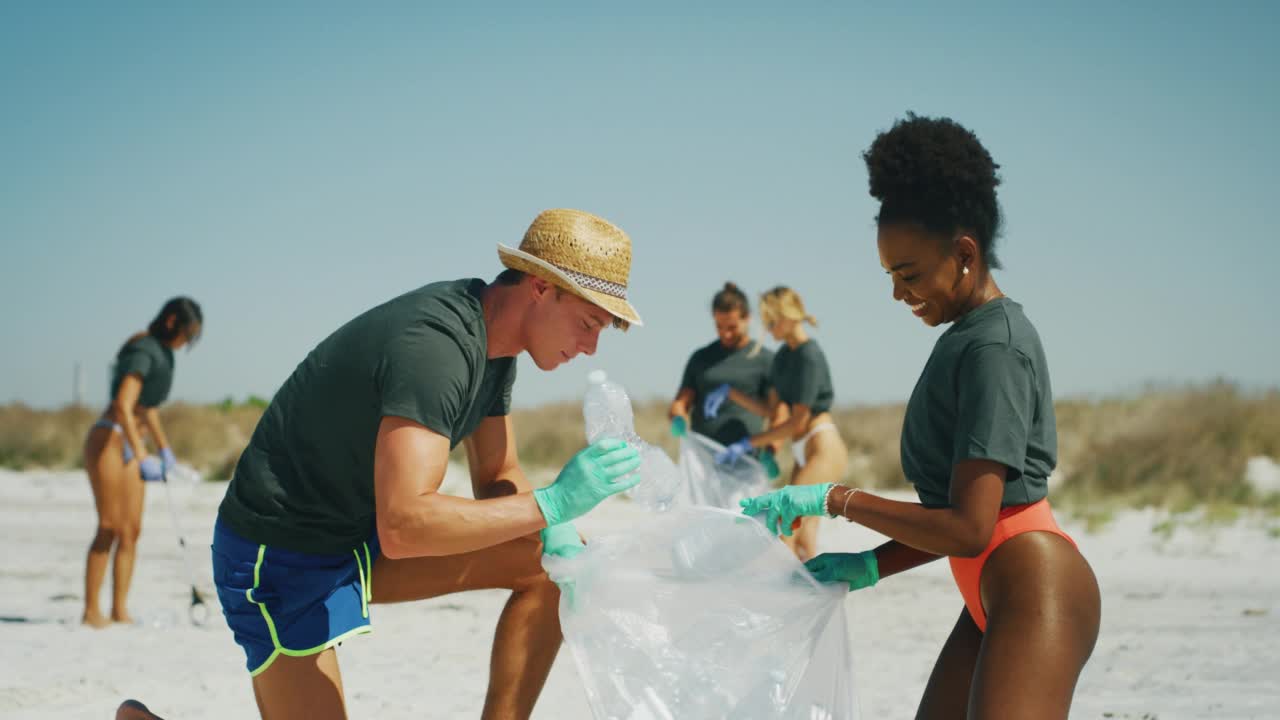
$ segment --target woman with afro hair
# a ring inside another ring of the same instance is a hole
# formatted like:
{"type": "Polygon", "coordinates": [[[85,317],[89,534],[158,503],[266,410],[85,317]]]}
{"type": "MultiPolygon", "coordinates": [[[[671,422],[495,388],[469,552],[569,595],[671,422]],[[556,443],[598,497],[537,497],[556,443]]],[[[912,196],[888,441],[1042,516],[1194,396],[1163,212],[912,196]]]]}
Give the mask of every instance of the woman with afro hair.
{"type": "Polygon", "coordinates": [[[821,554],[806,564],[819,581],[845,583],[853,590],[872,586],[881,579],[947,556],[964,605],[931,673],[916,718],[1067,718],[1078,676],[1093,650],[1099,629],[1101,600],[1096,578],[1072,539],[1057,526],[1047,500],[1047,480],[1056,463],[1057,439],[1050,375],[1038,333],[1019,304],[1002,294],[991,272],[1000,266],[995,247],[1002,219],[996,195],[999,167],[973,133],[951,120],[910,115],[876,138],[864,156],[870,175],[870,194],[882,203],[877,218],[880,262],[891,280],[893,297],[928,327],[950,325],[938,339],[908,402],[900,443],[901,464],[921,503],[900,502],[838,485],[791,487],[742,502],[747,515],[767,511],[771,526],[790,524],[797,516],[838,515],[886,535],[891,540],[871,551],[821,554]]]}

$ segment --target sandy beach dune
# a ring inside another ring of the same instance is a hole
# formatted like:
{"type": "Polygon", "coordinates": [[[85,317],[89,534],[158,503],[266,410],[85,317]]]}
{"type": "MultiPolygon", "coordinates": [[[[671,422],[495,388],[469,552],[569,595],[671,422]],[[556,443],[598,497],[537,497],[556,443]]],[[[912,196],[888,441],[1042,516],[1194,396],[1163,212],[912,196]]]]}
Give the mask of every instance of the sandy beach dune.
{"type": "MultiPolygon", "coordinates": [[[[96,519],[83,472],[0,472],[0,638],[0,716],[7,718],[108,718],[122,698],[137,697],[169,719],[256,717],[243,657],[222,620],[210,590],[208,545],[215,511],[225,486],[207,483],[174,486],[197,575],[213,606],[209,625],[195,628],[186,620],[187,585],[161,487],[150,486],[131,605],[140,624],[97,632],[80,627],[83,561],[96,519]]],[[[1180,526],[1169,534],[1152,531],[1166,516],[1150,511],[1124,513],[1097,535],[1065,521],[1098,573],[1103,590],[1104,622],[1098,646],[1079,687],[1072,718],[1280,718],[1280,540],[1276,520],[1247,515],[1231,525],[1209,529],[1180,526]]],[[[485,689],[488,648],[504,592],[478,592],[419,603],[374,608],[374,634],[349,641],[339,652],[352,718],[476,718],[485,689]]],[[[847,598],[862,718],[910,718],[938,650],[962,606],[941,561],[847,598]]],[[[561,654],[534,717],[588,718],[583,690],[567,653],[561,654]]],[[[625,501],[611,500],[578,524],[589,535],[617,531],[643,512],[625,501]]],[[[875,534],[841,521],[829,521],[821,532],[822,549],[862,549],[879,541],[875,534]]],[[[464,493],[465,471],[454,468],[448,486],[464,493]]]]}

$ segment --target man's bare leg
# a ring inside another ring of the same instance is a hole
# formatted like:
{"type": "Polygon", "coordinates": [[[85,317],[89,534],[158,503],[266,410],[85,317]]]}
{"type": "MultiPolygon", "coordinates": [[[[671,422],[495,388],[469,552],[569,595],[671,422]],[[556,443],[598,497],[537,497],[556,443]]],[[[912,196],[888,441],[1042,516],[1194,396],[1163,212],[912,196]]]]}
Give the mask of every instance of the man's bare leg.
{"type": "Polygon", "coordinates": [[[118,707],[115,720],[164,720],[153,713],[143,704],[135,700],[130,699],[125,701],[118,707]]]}
{"type": "Polygon", "coordinates": [[[342,683],[335,649],[329,648],[317,654],[302,657],[278,656],[267,669],[253,678],[253,689],[261,717],[265,720],[343,720],[347,719],[342,683]]]}
{"type": "Polygon", "coordinates": [[[482,550],[459,555],[392,560],[381,556],[375,561],[373,575],[373,603],[403,602],[480,589],[509,589],[513,592],[498,620],[490,664],[490,677],[482,718],[528,718],[550,671],[562,640],[558,616],[559,591],[541,568],[541,543],[535,535],[482,550]]]}
{"type": "Polygon", "coordinates": [[[490,678],[482,718],[529,718],[546,681],[562,641],[562,635],[558,617],[559,589],[548,581],[530,588],[513,592],[498,620],[490,664],[490,678]]]}

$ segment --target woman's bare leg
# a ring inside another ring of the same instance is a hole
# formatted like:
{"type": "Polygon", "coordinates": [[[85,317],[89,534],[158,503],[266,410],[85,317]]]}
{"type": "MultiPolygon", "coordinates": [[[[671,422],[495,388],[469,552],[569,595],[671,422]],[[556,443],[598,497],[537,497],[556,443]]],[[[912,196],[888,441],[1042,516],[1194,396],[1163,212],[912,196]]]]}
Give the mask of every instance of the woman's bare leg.
{"type": "Polygon", "coordinates": [[[966,718],[971,684],[983,637],[966,609],[962,608],[958,618],[936,661],[917,711],[916,720],[962,720],[966,718]]]}
{"type": "Polygon", "coordinates": [[[1096,578],[1086,560],[1068,540],[1049,532],[1032,532],[1016,536],[1002,544],[990,555],[981,577],[981,593],[989,621],[973,678],[967,714],[971,720],[1018,717],[1053,719],[1067,719],[1078,677],[1094,648],[1100,625],[1101,601],[1096,578]]]}
{"type": "MultiPolygon", "coordinates": [[[[836,431],[822,431],[810,438],[805,449],[806,457],[804,465],[795,467],[790,484],[795,485],[817,484],[828,482],[840,482],[847,467],[848,457],[847,448],[836,431]]],[[[781,536],[784,541],[803,563],[817,554],[818,529],[821,521],[819,517],[806,517],[801,519],[800,526],[791,537],[781,536]]]]}
{"type": "Polygon", "coordinates": [[[119,435],[110,429],[98,427],[89,431],[84,450],[84,465],[89,478],[98,519],[97,529],[87,553],[84,592],[85,603],[81,622],[96,628],[106,627],[111,621],[101,612],[100,594],[111,552],[118,535],[118,522],[115,509],[125,471],[119,435]]]}
{"type": "Polygon", "coordinates": [[[253,691],[263,720],[345,720],[347,716],[343,690],[336,652],[332,647],[317,654],[302,657],[278,656],[267,669],[253,678],[253,691]]]}
{"type": "Polygon", "coordinates": [[[145,485],[141,479],[137,460],[125,465],[124,480],[120,485],[118,508],[117,542],[113,564],[113,606],[111,616],[112,622],[131,623],[132,619],[127,609],[127,600],[135,565],[137,541],[139,537],[145,492],[145,485]]]}

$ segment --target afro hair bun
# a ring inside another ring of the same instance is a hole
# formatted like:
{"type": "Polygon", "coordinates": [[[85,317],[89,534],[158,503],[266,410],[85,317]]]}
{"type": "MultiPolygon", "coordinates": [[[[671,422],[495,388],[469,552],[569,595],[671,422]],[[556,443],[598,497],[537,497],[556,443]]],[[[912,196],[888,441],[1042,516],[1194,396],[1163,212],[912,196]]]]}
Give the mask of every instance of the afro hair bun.
{"type": "Polygon", "coordinates": [[[897,120],[891,129],[878,135],[863,156],[869,171],[869,194],[881,202],[877,223],[915,222],[932,232],[949,236],[961,230],[974,234],[990,267],[1000,267],[994,255],[994,242],[1000,231],[1001,215],[995,190],[1000,183],[999,168],[975,134],[949,118],[927,118],[908,113],[905,119],[897,120]]]}

